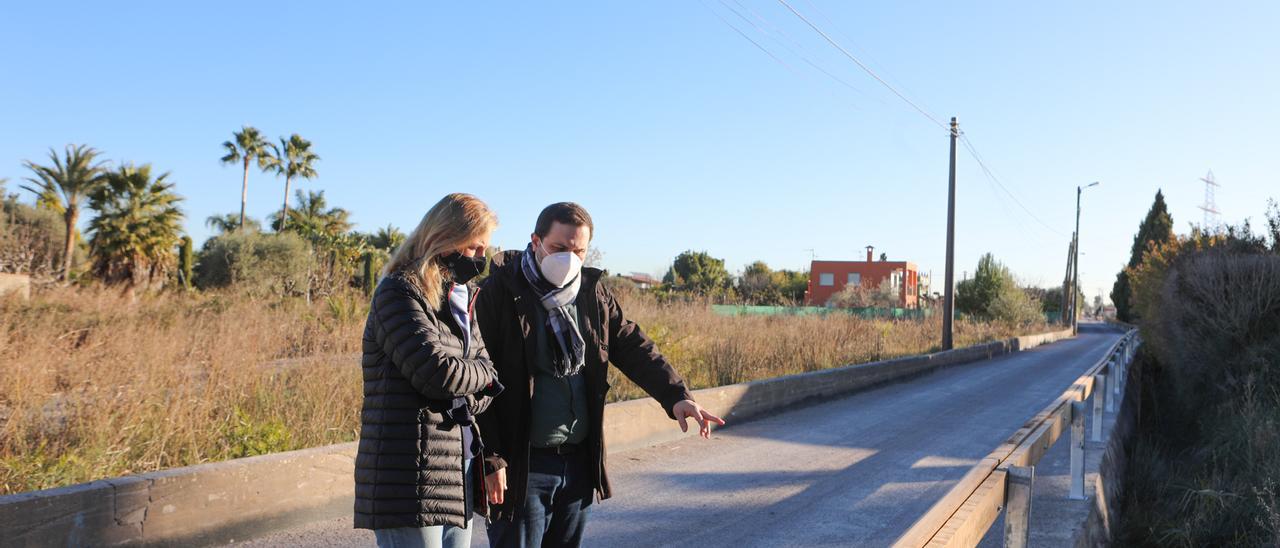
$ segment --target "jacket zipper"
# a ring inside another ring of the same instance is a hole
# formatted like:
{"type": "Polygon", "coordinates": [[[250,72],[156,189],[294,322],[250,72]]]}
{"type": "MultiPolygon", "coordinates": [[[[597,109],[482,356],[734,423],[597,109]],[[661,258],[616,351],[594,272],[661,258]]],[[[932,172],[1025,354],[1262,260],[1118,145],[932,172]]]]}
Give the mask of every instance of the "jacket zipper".
{"type": "MultiPolygon", "coordinates": [[[[529,439],[530,435],[526,434],[523,440],[521,450],[525,471],[522,485],[518,486],[522,504],[524,498],[527,498],[528,482],[531,454],[531,443],[529,439]]],[[[523,334],[521,334],[522,342],[522,354],[525,358],[526,374],[528,378],[529,391],[527,403],[531,405],[535,381],[535,377],[528,367],[528,348],[523,348],[524,340],[523,334]]],[[[519,318],[524,297],[517,292],[513,296],[513,302],[518,316],[517,323],[519,323],[519,318]]],[[[531,412],[525,412],[526,431],[530,429],[528,423],[531,419],[531,412]]],[[[508,478],[508,491],[512,491],[511,478],[508,478]]],[[[525,323],[529,324],[529,316],[524,313],[525,323]]],[[[536,302],[533,306],[540,306],[536,302]]]]}
{"type": "Polygon", "coordinates": [[[467,451],[465,444],[465,436],[461,436],[462,438],[461,443],[463,451],[463,459],[462,474],[464,497],[464,504],[463,529],[467,528],[471,515],[469,508],[468,501],[471,496],[471,494],[467,488],[467,475],[469,473],[465,456],[467,451]]]}
{"type": "MultiPolygon", "coordinates": [[[[596,440],[597,447],[592,449],[596,452],[595,458],[597,481],[597,487],[593,493],[597,503],[602,501],[600,497],[604,483],[604,450],[604,433],[603,424],[593,425],[599,433],[596,440]]],[[[596,312],[593,316],[596,323],[596,333],[597,347],[601,341],[606,340],[606,335],[603,316],[606,310],[600,306],[601,300],[596,298],[596,312]]],[[[608,360],[602,364],[602,382],[607,390],[608,360]]],[[[601,413],[598,422],[603,423],[603,413],[601,413]]],[[[605,342],[606,353],[610,343],[605,342]]],[[[601,399],[607,397],[607,392],[601,395],[601,399]]],[[[592,406],[599,405],[594,402],[590,402],[592,406]]],[[[593,287],[593,291],[597,290],[593,287]]]]}
{"type": "MultiPolygon", "coordinates": [[[[484,447],[476,417],[473,416],[471,426],[473,435],[479,449],[478,455],[472,455],[471,462],[472,469],[468,470],[465,460],[463,470],[464,510],[464,527],[469,522],[474,511],[466,502],[474,495],[467,487],[468,474],[474,475],[476,472],[474,468],[477,457],[481,462],[480,472],[482,489],[486,497],[486,510],[484,514],[486,524],[491,524],[490,517],[491,513],[487,505],[488,479],[483,467],[484,457],[484,447]]],[[[480,287],[469,287],[468,326],[458,326],[463,328],[465,336],[470,339],[472,332],[470,324],[476,321],[474,313],[478,295],[480,291],[480,287]]],[[[469,342],[468,347],[464,355],[471,354],[475,346],[469,342]]],[[[468,449],[465,445],[465,440],[462,440],[464,456],[468,449]]],[[[478,358],[478,351],[474,355],[478,358]]]]}

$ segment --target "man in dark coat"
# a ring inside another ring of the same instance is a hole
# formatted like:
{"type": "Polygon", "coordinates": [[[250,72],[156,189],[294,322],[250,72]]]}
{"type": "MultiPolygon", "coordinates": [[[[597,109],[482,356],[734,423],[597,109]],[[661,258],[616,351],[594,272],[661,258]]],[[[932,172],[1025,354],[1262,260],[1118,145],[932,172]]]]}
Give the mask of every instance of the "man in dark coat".
{"type": "Polygon", "coordinates": [[[594,229],[590,215],[578,204],[563,202],[547,206],[539,216],[528,248],[494,257],[490,275],[483,283],[475,310],[499,381],[506,389],[478,419],[484,443],[490,545],[496,547],[579,546],[593,495],[602,500],[612,496],[606,470],[602,418],[608,388],[606,364],[611,363],[650,395],[686,431],[689,417],[698,422],[701,436],[709,438],[711,423],[725,423],[695,403],[683,380],[636,323],[627,319],[615,298],[600,281],[602,271],[582,266],[594,229]]]}

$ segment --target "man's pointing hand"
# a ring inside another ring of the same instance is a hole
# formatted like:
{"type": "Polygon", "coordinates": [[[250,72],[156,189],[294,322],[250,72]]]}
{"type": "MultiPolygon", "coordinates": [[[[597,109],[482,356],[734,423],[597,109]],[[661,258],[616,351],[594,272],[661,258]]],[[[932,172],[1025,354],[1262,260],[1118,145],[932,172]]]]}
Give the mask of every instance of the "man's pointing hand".
{"type": "Polygon", "coordinates": [[[701,437],[709,439],[711,430],[711,423],[715,423],[722,426],[726,423],[724,420],[708,412],[693,400],[682,400],[673,406],[673,414],[680,424],[682,432],[688,432],[688,426],[687,419],[692,418],[699,424],[701,437]]]}

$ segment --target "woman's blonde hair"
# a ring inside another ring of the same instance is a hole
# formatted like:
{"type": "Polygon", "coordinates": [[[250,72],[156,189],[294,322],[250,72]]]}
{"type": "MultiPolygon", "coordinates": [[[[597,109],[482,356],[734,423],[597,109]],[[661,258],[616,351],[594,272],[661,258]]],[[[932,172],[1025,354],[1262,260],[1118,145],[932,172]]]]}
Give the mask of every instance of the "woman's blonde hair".
{"type": "Polygon", "coordinates": [[[384,276],[402,271],[421,291],[432,307],[440,307],[446,273],[439,256],[449,254],[476,238],[495,229],[498,223],[497,217],[484,202],[472,195],[463,193],[453,193],[444,197],[429,210],[406,240],[394,253],[383,271],[384,276]]]}

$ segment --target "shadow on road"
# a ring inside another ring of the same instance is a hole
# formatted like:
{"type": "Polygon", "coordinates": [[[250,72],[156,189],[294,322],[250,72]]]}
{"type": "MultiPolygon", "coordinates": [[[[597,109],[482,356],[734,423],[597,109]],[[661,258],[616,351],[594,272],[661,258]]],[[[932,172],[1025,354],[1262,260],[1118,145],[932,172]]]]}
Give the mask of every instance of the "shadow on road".
{"type": "Polygon", "coordinates": [[[1100,358],[1120,330],[1105,324],[1081,323],[1079,337],[1035,349],[944,369],[901,383],[884,385],[853,396],[819,403],[719,431],[712,442],[681,441],[629,453],[615,461],[620,469],[615,498],[598,505],[588,535],[593,544],[616,546],[690,545],[713,546],[796,545],[888,545],[965,473],[1100,358]]]}

